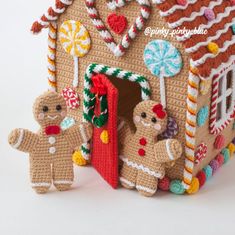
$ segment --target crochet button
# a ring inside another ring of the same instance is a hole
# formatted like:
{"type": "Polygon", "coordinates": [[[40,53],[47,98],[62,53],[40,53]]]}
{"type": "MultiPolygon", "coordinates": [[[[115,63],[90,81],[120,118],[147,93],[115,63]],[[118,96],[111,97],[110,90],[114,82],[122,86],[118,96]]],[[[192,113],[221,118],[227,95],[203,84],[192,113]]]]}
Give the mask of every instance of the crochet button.
{"type": "Polygon", "coordinates": [[[55,143],[56,142],[56,138],[52,136],[51,138],[50,136],[48,140],[51,145],[55,143]]]}
{"type": "Polygon", "coordinates": [[[145,150],[143,149],[139,149],[138,152],[139,156],[145,156],[145,150]]]}
{"type": "Polygon", "coordinates": [[[50,147],[49,149],[49,153],[52,154],[54,154],[56,152],[56,148],[54,147],[50,147]]]}
{"type": "Polygon", "coordinates": [[[141,145],[145,146],[147,143],[146,139],[144,137],[139,140],[140,145],[141,145]]]}

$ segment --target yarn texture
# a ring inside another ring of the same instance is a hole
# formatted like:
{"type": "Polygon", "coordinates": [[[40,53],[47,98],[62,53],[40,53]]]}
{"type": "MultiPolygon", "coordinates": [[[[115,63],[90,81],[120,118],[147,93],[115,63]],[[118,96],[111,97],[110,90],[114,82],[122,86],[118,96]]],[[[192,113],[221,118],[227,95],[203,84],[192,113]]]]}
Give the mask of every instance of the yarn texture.
{"type": "Polygon", "coordinates": [[[209,113],[209,109],[208,106],[203,106],[199,111],[197,115],[197,125],[200,127],[204,125],[208,118],[209,113]]]}
{"type": "Polygon", "coordinates": [[[66,104],[62,96],[55,92],[48,91],[36,99],[33,110],[34,110],[34,117],[40,126],[40,130],[36,133],[23,129],[16,129],[11,132],[9,136],[9,144],[13,147],[21,151],[29,153],[30,163],[30,168],[31,184],[34,190],[38,193],[46,193],[50,187],[52,182],[57,189],[61,191],[68,190],[72,185],[74,177],[73,169],[72,154],[75,148],[90,139],[92,135],[92,127],[88,124],[76,124],[71,127],[64,130],[60,128],[61,123],[67,114],[66,104]]]}
{"type": "Polygon", "coordinates": [[[180,195],[184,194],[185,192],[185,190],[183,186],[181,181],[179,180],[173,180],[170,184],[170,191],[175,194],[180,195]]]}

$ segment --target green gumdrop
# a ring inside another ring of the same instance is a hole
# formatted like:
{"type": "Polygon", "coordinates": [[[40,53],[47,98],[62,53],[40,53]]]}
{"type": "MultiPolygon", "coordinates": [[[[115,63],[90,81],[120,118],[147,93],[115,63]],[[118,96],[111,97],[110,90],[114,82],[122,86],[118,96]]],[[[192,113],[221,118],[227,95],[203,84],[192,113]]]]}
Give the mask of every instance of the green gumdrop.
{"type": "Polygon", "coordinates": [[[180,195],[184,194],[185,192],[185,190],[183,186],[181,181],[179,180],[173,180],[170,184],[170,191],[175,194],[180,195]]]}
{"type": "Polygon", "coordinates": [[[213,173],[213,168],[212,170],[211,166],[207,165],[209,166],[205,166],[203,169],[204,173],[206,174],[206,178],[207,180],[211,178],[213,173]]]}
{"type": "Polygon", "coordinates": [[[224,148],[221,152],[224,157],[224,164],[228,162],[230,158],[230,153],[228,148],[224,148]]]}

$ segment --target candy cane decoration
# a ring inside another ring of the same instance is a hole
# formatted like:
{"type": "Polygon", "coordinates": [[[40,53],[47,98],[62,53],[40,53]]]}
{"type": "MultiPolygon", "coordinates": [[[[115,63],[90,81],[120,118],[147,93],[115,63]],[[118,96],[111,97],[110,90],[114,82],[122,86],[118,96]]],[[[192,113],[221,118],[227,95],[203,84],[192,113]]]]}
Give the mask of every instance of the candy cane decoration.
{"type": "MultiPolygon", "coordinates": [[[[150,4],[149,0],[136,0],[136,1],[140,6],[140,15],[138,16],[133,24],[128,31],[123,37],[121,40],[121,42],[117,44],[102,20],[99,15],[98,11],[95,4],[97,0],[86,0],[86,8],[90,18],[93,24],[96,28],[103,40],[106,44],[108,48],[112,51],[115,56],[119,57],[123,55],[129,47],[130,45],[136,37],[138,32],[142,30],[146,22],[150,15],[150,4]]],[[[116,2],[118,3],[120,1],[119,0],[116,2]]]]}
{"type": "Polygon", "coordinates": [[[55,61],[56,49],[57,31],[57,23],[54,22],[49,24],[48,41],[48,53],[47,58],[48,64],[47,69],[48,67],[48,82],[51,90],[56,91],[56,85],[57,87],[56,78],[56,65],[55,61]]]}
{"type": "Polygon", "coordinates": [[[34,22],[31,28],[31,32],[34,34],[40,33],[43,28],[45,28],[49,27],[50,23],[57,20],[60,15],[64,13],[68,6],[72,4],[73,2],[73,0],[56,0],[55,6],[50,7],[46,13],[37,21],[34,22]]]}
{"type": "Polygon", "coordinates": [[[116,8],[118,8],[122,7],[127,3],[125,2],[129,2],[133,0],[108,0],[107,3],[108,8],[111,10],[116,10],[116,8]]]}

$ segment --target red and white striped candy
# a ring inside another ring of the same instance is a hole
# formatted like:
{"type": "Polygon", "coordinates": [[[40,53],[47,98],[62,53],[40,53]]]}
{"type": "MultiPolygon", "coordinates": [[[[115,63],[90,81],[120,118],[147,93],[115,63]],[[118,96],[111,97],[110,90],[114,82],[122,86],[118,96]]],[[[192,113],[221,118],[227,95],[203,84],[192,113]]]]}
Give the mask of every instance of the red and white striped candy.
{"type": "Polygon", "coordinates": [[[80,101],[79,103],[79,98],[77,92],[75,91],[71,88],[65,88],[62,90],[62,94],[66,102],[66,105],[71,109],[76,109],[79,107],[80,101]]]}
{"type": "Polygon", "coordinates": [[[197,148],[197,150],[195,154],[195,164],[199,164],[203,159],[205,159],[207,152],[207,145],[205,143],[201,143],[197,148]]]}

